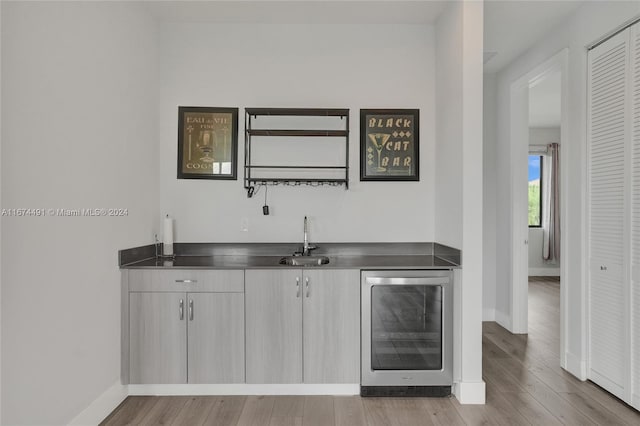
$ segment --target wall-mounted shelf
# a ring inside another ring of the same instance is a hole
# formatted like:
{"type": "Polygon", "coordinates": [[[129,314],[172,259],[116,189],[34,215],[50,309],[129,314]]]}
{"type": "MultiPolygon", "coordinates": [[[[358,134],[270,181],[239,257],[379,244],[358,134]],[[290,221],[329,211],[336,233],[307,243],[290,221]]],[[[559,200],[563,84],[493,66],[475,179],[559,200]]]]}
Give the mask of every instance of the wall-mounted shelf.
{"type": "Polygon", "coordinates": [[[348,189],[349,165],[349,109],[279,108],[246,108],[245,113],[245,163],[244,184],[248,197],[252,196],[256,185],[277,185],[344,186],[348,189]]]}
{"type": "Polygon", "coordinates": [[[326,137],[348,137],[348,131],[340,130],[296,130],[274,129],[252,129],[247,131],[247,133],[252,136],[283,136],[287,137],[291,136],[326,137]]]}

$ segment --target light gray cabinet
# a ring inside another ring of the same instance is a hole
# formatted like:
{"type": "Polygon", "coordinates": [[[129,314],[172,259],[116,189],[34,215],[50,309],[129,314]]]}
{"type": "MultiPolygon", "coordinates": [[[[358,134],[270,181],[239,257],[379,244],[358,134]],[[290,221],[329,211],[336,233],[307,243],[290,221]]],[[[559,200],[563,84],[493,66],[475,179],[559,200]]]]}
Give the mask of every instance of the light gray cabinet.
{"type": "Polygon", "coordinates": [[[301,301],[302,289],[302,270],[246,270],[245,275],[246,321],[246,373],[247,383],[302,383],[302,305],[301,301]]]}
{"type": "Polygon", "coordinates": [[[360,272],[356,270],[308,270],[304,271],[303,334],[303,362],[304,368],[303,377],[305,383],[359,383],[360,344],[360,272]]]}
{"type": "Polygon", "coordinates": [[[293,270],[248,270],[245,275],[246,317],[247,383],[359,383],[360,349],[359,345],[360,277],[358,270],[342,270],[297,269],[293,270]]]}
{"type": "Polygon", "coordinates": [[[184,313],[185,299],[185,293],[130,293],[130,379],[131,383],[147,384],[164,383],[185,383],[187,379],[187,352],[186,325],[184,313]]]}
{"type": "Polygon", "coordinates": [[[129,297],[123,298],[123,321],[128,321],[128,334],[123,336],[123,351],[129,352],[123,358],[123,383],[142,384],[211,383],[244,383],[244,271],[189,271],[131,270],[123,280],[123,289],[129,297]]]}
{"type": "Polygon", "coordinates": [[[244,383],[245,360],[244,355],[244,297],[242,293],[187,293],[188,337],[188,383],[244,383]]]}

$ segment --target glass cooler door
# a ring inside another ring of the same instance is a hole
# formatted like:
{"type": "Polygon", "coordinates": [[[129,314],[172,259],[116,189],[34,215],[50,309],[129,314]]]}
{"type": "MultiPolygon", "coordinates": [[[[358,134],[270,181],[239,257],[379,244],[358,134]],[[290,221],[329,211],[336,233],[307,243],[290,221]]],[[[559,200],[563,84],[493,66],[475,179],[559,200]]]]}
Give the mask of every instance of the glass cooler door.
{"type": "Polygon", "coordinates": [[[442,342],[442,311],[443,289],[441,285],[373,285],[371,289],[371,370],[442,370],[443,349],[442,342]]]}

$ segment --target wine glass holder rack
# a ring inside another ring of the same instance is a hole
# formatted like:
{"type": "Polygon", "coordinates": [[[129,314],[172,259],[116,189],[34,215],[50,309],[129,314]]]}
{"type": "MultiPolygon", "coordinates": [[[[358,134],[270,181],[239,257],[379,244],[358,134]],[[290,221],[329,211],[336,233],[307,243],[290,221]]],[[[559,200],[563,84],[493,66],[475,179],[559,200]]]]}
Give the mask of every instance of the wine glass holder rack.
{"type": "Polygon", "coordinates": [[[348,190],[349,178],[349,109],[290,108],[245,108],[245,145],[244,186],[248,197],[252,197],[257,185],[272,185],[295,186],[305,185],[312,186],[343,186],[348,190]],[[303,139],[296,144],[302,148],[306,144],[306,139],[329,138],[344,138],[344,158],[344,164],[334,165],[293,165],[271,164],[256,164],[252,162],[252,145],[260,142],[253,139],[255,137],[271,137],[303,139]],[[254,121],[259,117],[290,117],[293,121],[297,117],[334,117],[346,120],[344,130],[326,129],[276,129],[254,128],[254,121]],[[292,172],[302,172],[306,175],[302,177],[279,176],[271,177],[259,176],[259,171],[269,171],[276,172],[285,170],[292,172]],[[329,178],[309,173],[315,171],[334,171],[341,177],[333,177],[329,178]]]}

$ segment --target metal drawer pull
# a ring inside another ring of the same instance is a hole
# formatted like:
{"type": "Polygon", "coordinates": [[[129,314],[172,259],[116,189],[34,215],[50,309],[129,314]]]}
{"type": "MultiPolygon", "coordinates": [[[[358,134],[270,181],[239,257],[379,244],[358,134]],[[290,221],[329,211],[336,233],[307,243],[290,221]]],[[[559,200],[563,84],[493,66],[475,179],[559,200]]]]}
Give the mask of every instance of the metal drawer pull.
{"type": "Polygon", "coordinates": [[[300,282],[299,284],[300,278],[298,277],[296,277],[296,298],[299,298],[300,296],[300,282]]]}
{"type": "Polygon", "coordinates": [[[194,300],[189,300],[189,308],[188,306],[189,312],[189,320],[192,321],[193,321],[194,316],[193,301],[194,300]]]}
{"type": "Polygon", "coordinates": [[[184,300],[182,299],[180,299],[179,304],[179,319],[182,320],[184,319],[184,300]]]}
{"type": "Polygon", "coordinates": [[[176,279],[175,282],[178,283],[197,283],[197,280],[185,279],[176,279]]]}
{"type": "Polygon", "coordinates": [[[310,295],[309,286],[309,277],[307,277],[305,278],[306,286],[306,296],[308,299],[310,295]]]}

